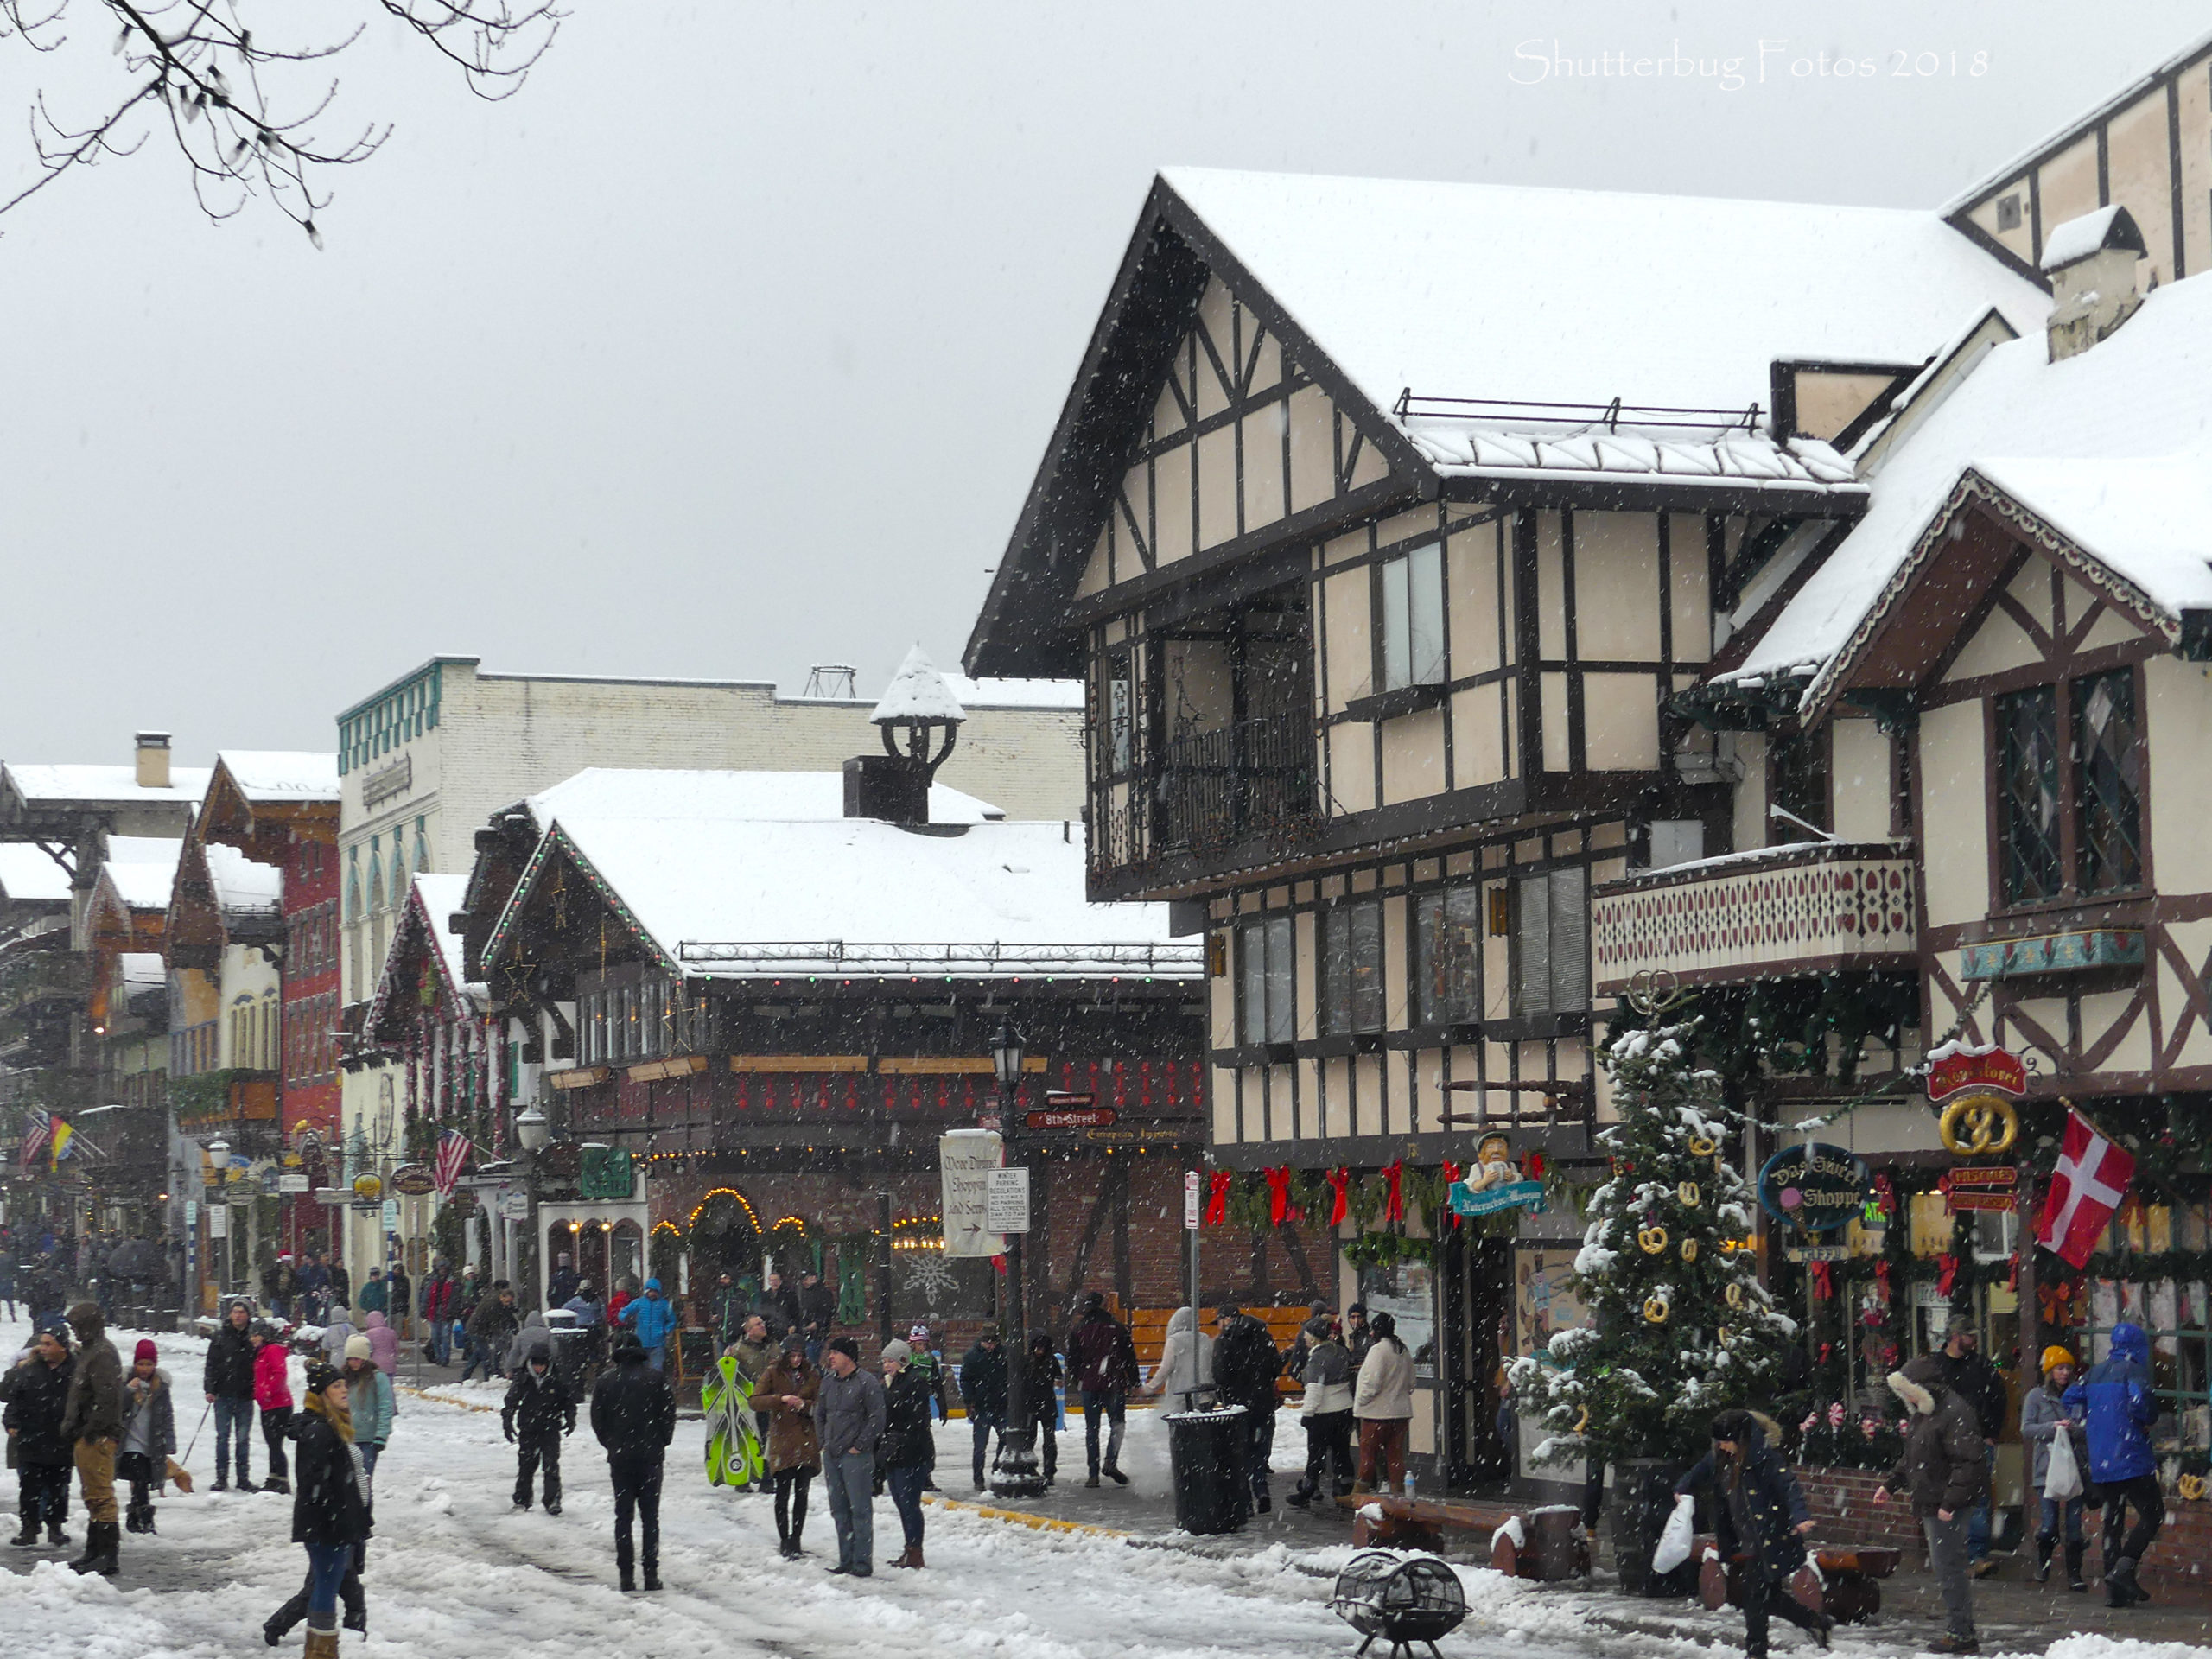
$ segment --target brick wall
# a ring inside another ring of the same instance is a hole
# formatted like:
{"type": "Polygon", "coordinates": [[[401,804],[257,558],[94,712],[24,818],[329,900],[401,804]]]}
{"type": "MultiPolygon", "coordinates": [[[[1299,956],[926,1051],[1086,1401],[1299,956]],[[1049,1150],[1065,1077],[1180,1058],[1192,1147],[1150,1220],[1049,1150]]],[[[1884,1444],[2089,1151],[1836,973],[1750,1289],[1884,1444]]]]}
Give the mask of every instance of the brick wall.
{"type": "MultiPolygon", "coordinates": [[[[1904,1548],[1910,1569],[1924,1566],[1925,1552],[1918,1525],[1904,1502],[1877,1505],[1872,1497],[1880,1480],[1874,1473],[1802,1467],[1797,1471],[1814,1518],[1820,1523],[1815,1537],[1823,1545],[1885,1545],[1904,1548]]],[[[2139,1576],[2152,1597],[2212,1604],[2212,1503],[2183,1503],[2170,1498],[2164,1524],[2142,1565],[2139,1576]]],[[[2101,1571],[2101,1515],[2086,1516],[2085,1531],[2090,1541],[2086,1570],[2094,1577],[2101,1571]]],[[[2032,1522],[2024,1535],[2031,1540],[2035,1529],[2032,1522]]]]}

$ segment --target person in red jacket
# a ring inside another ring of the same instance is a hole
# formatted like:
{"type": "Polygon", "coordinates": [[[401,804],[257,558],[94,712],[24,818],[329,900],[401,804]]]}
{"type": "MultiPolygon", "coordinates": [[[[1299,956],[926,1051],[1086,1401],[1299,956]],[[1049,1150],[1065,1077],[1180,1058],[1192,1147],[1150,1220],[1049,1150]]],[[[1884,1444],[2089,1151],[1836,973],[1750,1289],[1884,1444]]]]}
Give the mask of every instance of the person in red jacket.
{"type": "Polygon", "coordinates": [[[453,1321],[455,1316],[457,1287],[448,1262],[442,1257],[435,1262],[433,1273],[424,1280],[420,1291],[420,1311],[425,1319],[432,1363],[442,1366],[450,1363],[453,1321]]]}
{"type": "Polygon", "coordinates": [[[273,1325],[261,1320],[251,1325],[250,1336],[254,1346],[253,1395],[260,1414],[260,1425],[267,1452],[268,1473],[262,1490],[280,1494],[290,1493],[285,1446],[293,1411],[293,1401],[289,1382],[289,1353],[273,1325]]]}

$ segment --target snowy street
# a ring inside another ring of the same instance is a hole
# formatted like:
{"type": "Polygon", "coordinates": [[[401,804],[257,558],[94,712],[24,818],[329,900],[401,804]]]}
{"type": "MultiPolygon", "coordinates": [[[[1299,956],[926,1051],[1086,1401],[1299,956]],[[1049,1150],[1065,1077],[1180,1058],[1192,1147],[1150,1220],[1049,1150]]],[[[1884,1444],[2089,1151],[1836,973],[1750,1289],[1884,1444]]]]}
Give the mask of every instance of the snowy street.
{"type": "MultiPolygon", "coordinates": [[[[900,1659],[1134,1659],[1350,1653],[1357,1640],[1325,1605],[1335,1570],[1352,1553],[1348,1544],[1301,1547],[1246,1538],[1229,1550],[1018,1527],[951,1509],[929,1511],[928,1569],[852,1582],[823,1573],[836,1549],[825,1505],[810,1514],[804,1562],[779,1560],[767,1499],[708,1488],[702,1474],[702,1424],[683,1421],[668,1460],[661,1593],[624,1596],[613,1586],[610,1500],[603,1462],[582,1424],[564,1455],[565,1514],[511,1511],[513,1455],[499,1433],[497,1387],[480,1385],[402,1397],[397,1428],[377,1472],[377,1531],[368,1555],[369,1640],[347,1635],[343,1650],[377,1659],[479,1659],[486,1654],[564,1659],[580,1649],[677,1659],[737,1651],[791,1656],[895,1655],[900,1659]]],[[[211,1427],[188,1460],[203,1491],[161,1503],[156,1538],[126,1537],[118,1579],[79,1578],[60,1563],[73,1552],[11,1550],[0,1584],[0,1622],[13,1651],[92,1659],[163,1659],[261,1652],[260,1621],[301,1582],[304,1554],[289,1538],[289,1498],[204,1491],[213,1464],[211,1427]]],[[[1685,1605],[1640,1606],[1598,1592],[1549,1591],[1462,1567],[1473,1615],[1444,1646],[1447,1659],[1510,1649],[1529,1656],[1736,1652],[1737,1621],[1685,1605]]],[[[179,1438],[189,1440],[204,1344],[191,1338],[162,1338],[163,1363],[179,1385],[179,1438]]],[[[2080,1637],[2051,1648],[2057,1659],[2190,1659],[2206,1649],[2080,1637]]],[[[1140,1494],[1165,1484],[1164,1448],[1155,1418],[1132,1413],[1128,1463],[1140,1494]]],[[[940,1428],[941,1467],[954,1497],[965,1495],[966,1424],[940,1428]]],[[[1865,1654],[1913,1650],[1903,1630],[1838,1633],[1839,1649],[1865,1654]]],[[[896,1553],[896,1519],[887,1498],[876,1505],[877,1560],[896,1553]]],[[[16,1324],[0,1327],[10,1355],[28,1334],[16,1324]]],[[[82,1538],[82,1513],[73,1492],[70,1536],[82,1538]]]]}

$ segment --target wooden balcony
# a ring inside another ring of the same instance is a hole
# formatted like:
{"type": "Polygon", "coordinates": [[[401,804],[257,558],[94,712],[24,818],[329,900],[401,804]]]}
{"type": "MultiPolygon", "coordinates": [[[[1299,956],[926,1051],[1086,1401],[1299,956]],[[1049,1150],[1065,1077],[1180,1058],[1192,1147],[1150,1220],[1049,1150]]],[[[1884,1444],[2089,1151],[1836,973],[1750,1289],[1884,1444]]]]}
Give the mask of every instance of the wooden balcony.
{"type": "Polygon", "coordinates": [[[1279,853],[1313,837],[1320,826],[1312,736],[1288,720],[1253,720],[1176,739],[1113,783],[1094,787],[1090,833],[1090,863],[1094,883],[1156,868],[1163,860],[1179,856],[1209,863],[1262,847],[1279,853]]]}
{"type": "Polygon", "coordinates": [[[1916,960],[1916,874],[1912,854],[1901,844],[1827,842],[1772,848],[1638,874],[1593,890],[1591,931],[1595,992],[1618,995],[1643,972],[1666,973],[1685,986],[1727,984],[1840,971],[1910,970],[1916,960]]]}

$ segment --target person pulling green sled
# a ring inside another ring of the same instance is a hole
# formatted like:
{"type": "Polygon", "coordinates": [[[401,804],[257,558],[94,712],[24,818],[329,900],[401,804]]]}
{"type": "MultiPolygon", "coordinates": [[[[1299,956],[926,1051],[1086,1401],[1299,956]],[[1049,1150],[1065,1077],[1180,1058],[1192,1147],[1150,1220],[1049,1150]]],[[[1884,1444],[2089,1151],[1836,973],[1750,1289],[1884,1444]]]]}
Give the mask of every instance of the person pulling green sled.
{"type": "Polygon", "coordinates": [[[752,1405],[753,1382],[734,1355],[721,1357],[702,1384],[702,1403],[707,1433],[706,1465],[710,1485],[759,1486],[765,1478],[766,1459],[752,1405]]]}

